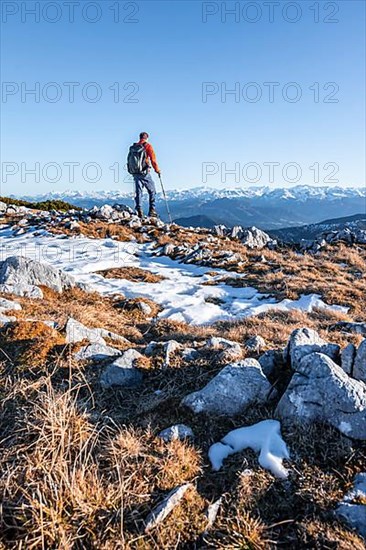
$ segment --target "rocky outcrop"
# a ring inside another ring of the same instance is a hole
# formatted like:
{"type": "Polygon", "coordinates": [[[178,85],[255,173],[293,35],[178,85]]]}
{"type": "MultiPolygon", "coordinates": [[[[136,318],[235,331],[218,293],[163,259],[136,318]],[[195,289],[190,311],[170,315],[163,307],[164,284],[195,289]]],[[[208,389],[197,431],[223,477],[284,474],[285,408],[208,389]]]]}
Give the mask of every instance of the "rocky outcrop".
{"type": "Polygon", "coordinates": [[[232,416],[243,412],[251,405],[256,404],[265,403],[271,391],[271,385],[265,376],[258,361],[254,359],[245,359],[245,360],[230,364],[223,369],[202,389],[188,395],[183,399],[181,404],[189,408],[196,413],[202,413],[232,416]]]}
{"type": "Polygon", "coordinates": [[[297,355],[296,362],[296,371],[278,405],[275,414],[285,422],[299,425],[304,423],[323,422],[334,427],[345,435],[355,439],[366,440],[366,385],[350,377],[327,355],[317,352],[305,354],[300,360],[297,355]]]}
{"type": "Polygon", "coordinates": [[[238,237],[242,243],[252,249],[256,248],[259,249],[266,247],[274,248],[277,244],[277,241],[271,238],[268,234],[261,230],[255,227],[252,227],[248,229],[244,229],[239,233],[238,237]]]}
{"type": "Polygon", "coordinates": [[[327,231],[322,234],[322,238],[324,238],[327,243],[335,243],[340,241],[345,242],[349,244],[366,244],[366,229],[359,227],[349,228],[351,227],[346,227],[340,230],[327,231]]]}
{"type": "Polygon", "coordinates": [[[75,286],[75,280],[69,275],[45,263],[40,262],[27,258],[19,256],[13,256],[0,263],[0,284],[5,285],[18,285],[21,287],[25,287],[42,285],[61,293],[65,289],[75,286]]]}
{"type": "Polygon", "coordinates": [[[244,228],[241,226],[235,226],[230,229],[223,225],[218,225],[213,228],[212,233],[220,237],[224,237],[227,236],[231,238],[240,240],[245,245],[252,249],[261,249],[266,247],[273,248],[277,246],[277,241],[273,239],[265,232],[253,226],[249,228],[244,228]]]}

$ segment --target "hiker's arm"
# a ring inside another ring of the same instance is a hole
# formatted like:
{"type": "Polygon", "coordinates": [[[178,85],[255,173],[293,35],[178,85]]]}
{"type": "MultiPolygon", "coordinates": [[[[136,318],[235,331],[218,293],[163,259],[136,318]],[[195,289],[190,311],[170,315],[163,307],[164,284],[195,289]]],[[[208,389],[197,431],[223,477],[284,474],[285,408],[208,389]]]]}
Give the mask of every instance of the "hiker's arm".
{"type": "Polygon", "coordinates": [[[157,162],[156,156],[153,148],[151,144],[148,144],[146,148],[146,151],[148,156],[155,171],[155,172],[159,174],[161,172],[157,162]]]}

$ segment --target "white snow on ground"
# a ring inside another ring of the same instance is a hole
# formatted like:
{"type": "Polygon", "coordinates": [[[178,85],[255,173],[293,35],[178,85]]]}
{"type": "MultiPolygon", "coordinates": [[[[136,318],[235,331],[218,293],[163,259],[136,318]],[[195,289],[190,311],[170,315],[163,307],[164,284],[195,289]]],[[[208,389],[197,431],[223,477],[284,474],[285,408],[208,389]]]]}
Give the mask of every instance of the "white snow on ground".
{"type": "Polygon", "coordinates": [[[97,291],[104,295],[123,294],[126,298],[145,297],[152,299],[163,307],[162,317],[199,325],[209,324],[219,320],[226,320],[255,315],[271,309],[287,310],[298,309],[310,312],[315,307],[348,312],[346,307],[325,304],[318,295],[303,295],[297,300],[286,300],[276,303],[275,299],[262,294],[252,287],[234,288],[223,283],[207,287],[203,283],[217,279],[227,274],[234,275],[223,270],[214,269],[219,274],[213,277],[207,273],[213,269],[187,264],[182,264],[167,257],[154,256],[151,243],[141,244],[134,242],[120,242],[110,239],[92,239],[85,237],[54,236],[44,231],[33,230],[21,235],[14,236],[10,228],[3,226],[0,230],[0,261],[12,255],[20,255],[48,263],[73,275],[79,283],[84,283],[88,289],[97,291]],[[159,283],[132,282],[122,279],[104,279],[97,271],[132,266],[148,270],[165,278],[159,283]],[[218,304],[208,302],[211,298],[218,299],[218,304]]]}
{"type": "Polygon", "coordinates": [[[274,476],[285,479],[289,475],[282,463],[282,459],[289,459],[290,455],[286,445],[281,436],[280,429],[280,423],[276,420],[266,420],[253,425],[237,429],[230,432],[218,443],[211,446],[208,453],[213,469],[217,471],[222,467],[224,459],[230,455],[249,448],[259,453],[258,463],[264,468],[272,472],[274,476]]]}

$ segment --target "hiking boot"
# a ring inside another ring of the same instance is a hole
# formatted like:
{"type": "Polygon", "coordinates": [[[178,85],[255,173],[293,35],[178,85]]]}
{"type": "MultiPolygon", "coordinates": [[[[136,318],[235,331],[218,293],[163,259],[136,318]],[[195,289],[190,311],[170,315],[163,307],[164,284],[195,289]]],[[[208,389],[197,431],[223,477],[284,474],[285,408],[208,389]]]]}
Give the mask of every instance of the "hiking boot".
{"type": "Polygon", "coordinates": [[[143,212],[141,208],[137,208],[136,211],[137,216],[141,219],[143,218],[143,212]]]}
{"type": "Polygon", "coordinates": [[[158,215],[154,207],[151,207],[149,210],[148,216],[151,217],[156,217],[154,218],[158,217],[158,215]]]}

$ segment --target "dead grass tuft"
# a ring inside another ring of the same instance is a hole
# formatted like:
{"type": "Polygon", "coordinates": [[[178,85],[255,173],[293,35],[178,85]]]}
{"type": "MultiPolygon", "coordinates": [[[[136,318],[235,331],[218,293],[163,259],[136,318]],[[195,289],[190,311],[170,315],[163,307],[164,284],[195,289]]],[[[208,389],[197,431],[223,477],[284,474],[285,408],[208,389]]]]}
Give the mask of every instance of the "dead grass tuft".
{"type": "Polygon", "coordinates": [[[172,489],[178,485],[195,478],[198,474],[202,472],[202,459],[198,451],[188,443],[184,441],[175,440],[167,444],[159,443],[158,448],[161,454],[161,460],[159,465],[158,482],[158,486],[163,490],[172,489]]]}
{"type": "Polygon", "coordinates": [[[51,233],[56,234],[77,235],[81,234],[89,238],[102,239],[113,238],[119,241],[126,242],[133,240],[138,240],[143,242],[145,238],[141,235],[135,233],[133,229],[131,229],[125,225],[109,223],[97,220],[92,220],[90,223],[80,222],[78,228],[71,230],[61,226],[49,226],[48,229],[51,233]]]}
{"type": "Polygon", "coordinates": [[[132,341],[141,341],[142,335],[139,329],[139,324],[142,318],[133,318],[121,309],[117,307],[119,302],[114,298],[104,297],[95,292],[86,292],[78,288],[75,288],[64,291],[61,295],[51,290],[46,292],[43,300],[33,300],[16,297],[22,306],[22,311],[16,312],[18,319],[35,318],[39,320],[55,321],[60,326],[64,326],[70,316],[90,328],[99,328],[101,327],[125,337],[132,341]]]}
{"type": "Polygon", "coordinates": [[[65,345],[65,340],[59,332],[40,321],[18,321],[7,328],[0,336],[1,345],[7,352],[14,362],[30,366],[43,364],[52,350],[57,346],[65,345]]]}
{"type": "MultiPolygon", "coordinates": [[[[230,516],[225,519],[222,531],[217,529],[215,532],[214,547],[224,549],[224,548],[256,550],[263,550],[269,548],[270,541],[266,532],[267,528],[259,518],[254,517],[246,511],[241,511],[238,515],[230,516]]],[[[210,537],[207,541],[210,542],[210,537]]]]}
{"type": "Polygon", "coordinates": [[[125,267],[115,268],[98,272],[99,274],[108,279],[124,279],[129,281],[136,282],[156,283],[160,282],[165,279],[160,275],[155,274],[148,270],[135,267],[125,267]]]}

